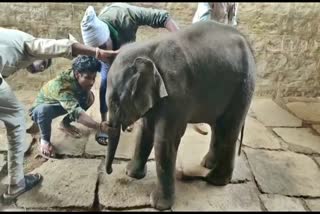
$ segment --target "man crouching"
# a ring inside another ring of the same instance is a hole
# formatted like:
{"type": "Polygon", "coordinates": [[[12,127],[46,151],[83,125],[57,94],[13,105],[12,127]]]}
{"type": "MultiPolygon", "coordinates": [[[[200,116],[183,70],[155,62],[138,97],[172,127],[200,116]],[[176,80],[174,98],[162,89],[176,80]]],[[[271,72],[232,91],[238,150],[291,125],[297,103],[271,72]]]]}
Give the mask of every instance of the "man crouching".
{"type": "Polygon", "coordinates": [[[78,56],[73,62],[72,69],[65,71],[58,75],[55,79],[51,80],[42,87],[30,111],[30,115],[34,122],[31,128],[27,132],[31,134],[35,134],[35,130],[40,129],[40,135],[41,139],[40,144],[40,152],[43,157],[48,158],[52,157],[55,155],[53,147],[50,140],[51,136],[51,124],[53,119],[59,116],[67,114],[60,123],[60,129],[69,134],[75,137],[81,137],[80,130],[70,123],[76,121],[90,128],[95,128],[98,132],[101,126],[87,114],[85,112],[94,103],[94,95],[91,89],[94,84],[97,72],[100,71],[101,65],[99,61],[93,57],[89,56],[78,56]]]}

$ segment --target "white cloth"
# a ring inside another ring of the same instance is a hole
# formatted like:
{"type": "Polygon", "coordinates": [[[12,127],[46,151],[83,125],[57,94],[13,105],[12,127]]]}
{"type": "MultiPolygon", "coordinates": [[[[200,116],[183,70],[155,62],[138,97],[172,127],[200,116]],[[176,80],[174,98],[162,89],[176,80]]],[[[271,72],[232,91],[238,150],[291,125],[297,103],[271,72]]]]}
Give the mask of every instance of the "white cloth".
{"type": "Polygon", "coordinates": [[[228,24],[233,26],[237,26],[237,15],[238,3],[232,2],[207,2],[203,3],[198,3],[197,11],[196,12],[193,18],[192,24],[199,21],[203,21],[212,19],[221,23],[228,24]]]}
{"type": "Polygon", "coordinates": [[[208,16],[211,10],[211,7],[208,2],[204,2],[206,3],[198,3],[198,6],[195,14],[193,18],[192,23],[194,23],[202,20],[200,19],[206,14],[208,14],[208,16]]]}
{"type": "Polygon", "coordinates": [[[96,47],[100,46],[108,40],[110,36],[110,32],[107,24],[100,20],[96,15],[94,8],[90,5],[85,12],[84,16],[81,22],[81,29],[82,37],[84,44],[89,46],[96,47]]]}

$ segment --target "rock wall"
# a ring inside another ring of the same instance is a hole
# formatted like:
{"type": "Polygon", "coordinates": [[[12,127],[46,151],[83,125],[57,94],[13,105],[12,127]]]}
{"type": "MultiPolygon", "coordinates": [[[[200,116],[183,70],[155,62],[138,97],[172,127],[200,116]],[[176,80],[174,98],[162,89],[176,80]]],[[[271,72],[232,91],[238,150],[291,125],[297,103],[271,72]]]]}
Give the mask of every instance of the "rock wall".
{"type": "MultiPolygon", "coordinates": [[[[257,80],[256,95],[273,97],[302,96],[317,97],[320,93],[320,86],[319,59],[320,50],[319,46],[320,38],[318,21],[320,17],[320,3],[240,3],[238,12],[239,26],[239,30],[246,35],[254,48],[257,61],[257,80]]],[[[70,32],[81,42],[80,21],[88,5],[93,5],[98,12],[104,6],[111,3],[69,3],[65,2],[59,3],[15,3],[0,3],[0,27],[16,28],[40,37],[59,38],[66,37],[70,32]]],[[[142,6],[167,9],[182,29],[190,24],[197,5],[196,3],[133,3],[131,4],[142,6]]],[[[141,27],[138,32],[138,41],[156,36],[160,33],[166,33],[165,29],[156,29],[152,30],[148,27],[141,27]]],[[[42,74],[48,79],[51,74],[42,74]]]]}

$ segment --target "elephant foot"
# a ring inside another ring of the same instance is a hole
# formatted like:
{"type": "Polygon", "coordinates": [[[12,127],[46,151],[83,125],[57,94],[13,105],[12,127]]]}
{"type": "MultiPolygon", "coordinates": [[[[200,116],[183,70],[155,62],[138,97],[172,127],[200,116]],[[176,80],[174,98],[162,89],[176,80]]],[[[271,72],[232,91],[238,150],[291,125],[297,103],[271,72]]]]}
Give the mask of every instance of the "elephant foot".
{"type": "Polygon", "coordinates": [[[217,163],[216,159],[215,159],[213,154],[209,153],[207,153],[201,162],[201,166],[206,167],[204,168],[213,169],[216,165],[216,161],[217,163]]]}
{"type": "Polygon", "coordinates": [[[174,202],[173,195],[169,195],[165,196],[162,191],[158,191],[156,190],[152,192],[150,196],[150,202],[152,207],[158,210],[167,210],[171,208],[174,202]]]}
{"type": "Polygon", "coordinates": [[[222,186],[226,185],[230,182],[232,178],[232,174],[233,170],[225,170],[227,169],[218,170],[217,168],[210,171],[205,178],[206,181],[211,184],[218,186],[222,186]]]}
{"type": "Polygon", "coordinates": [[[126,170],[126,174],[130,177],[138,179],[140,179],[144,178],[146,174],[147,167],[145,164],[142,168],[140,163],[139,165],[138,163],[134,161],[130,161],[127,166],[126,170]]]}

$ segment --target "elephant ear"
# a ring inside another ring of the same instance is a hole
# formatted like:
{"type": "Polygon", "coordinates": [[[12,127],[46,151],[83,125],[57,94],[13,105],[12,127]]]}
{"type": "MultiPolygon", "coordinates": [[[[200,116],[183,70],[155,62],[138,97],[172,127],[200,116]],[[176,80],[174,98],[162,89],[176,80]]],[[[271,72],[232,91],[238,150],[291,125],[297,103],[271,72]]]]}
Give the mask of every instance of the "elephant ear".
{"type": "Polygon", "coordinates": [[[168,96],[168,94],[163,80],[161,76],[154,63],[149,59],[141,57],[137,57],[133,64],[134,69],[135,67],[136,73],[133,78],[134,82],[132,86],[131,92],[132,100],[136,109],[140,112],[140,116],[145,114],[148,110],[154,106],[157,101],[161,98],[168,96]]]}

